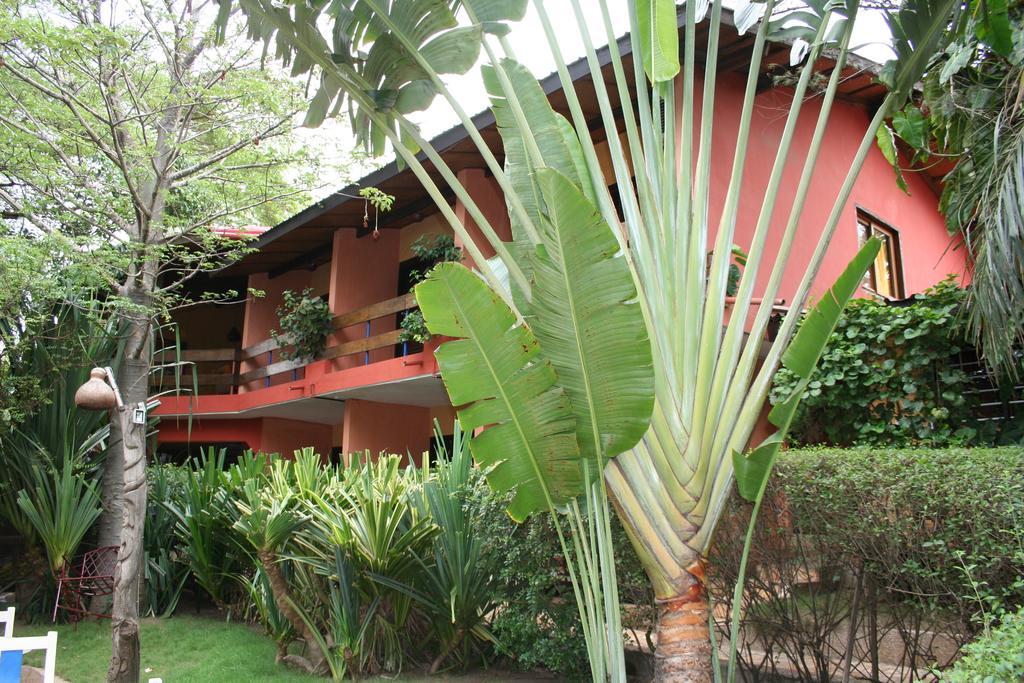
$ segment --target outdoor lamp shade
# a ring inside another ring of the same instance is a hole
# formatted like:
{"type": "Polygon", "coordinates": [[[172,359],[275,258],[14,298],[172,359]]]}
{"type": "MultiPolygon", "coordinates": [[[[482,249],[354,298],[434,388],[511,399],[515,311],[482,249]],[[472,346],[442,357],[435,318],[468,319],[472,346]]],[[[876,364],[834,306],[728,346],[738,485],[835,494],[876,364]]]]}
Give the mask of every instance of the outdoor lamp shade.
{"type": "Polygon", "coordinates": [[[78,407],[89,410],[109,410],[115,406],[116,400],[114,390],[105,380],[106,372],[103,368],[95,368],[90,371],[90,378],[76,391],[74,399],[78,407]]]}

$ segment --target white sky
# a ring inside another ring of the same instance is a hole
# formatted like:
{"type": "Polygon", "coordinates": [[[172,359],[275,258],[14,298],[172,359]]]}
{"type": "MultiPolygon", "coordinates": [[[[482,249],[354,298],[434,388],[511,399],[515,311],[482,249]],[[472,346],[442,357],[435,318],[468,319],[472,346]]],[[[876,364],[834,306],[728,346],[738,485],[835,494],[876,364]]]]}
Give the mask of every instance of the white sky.
{"type": "MultiPolygon", "coordinates": [[[[509,38],[518,59],[540,79],[555,70],[555,63],[544,34],[542,24],[531,0],[525,20],[513,24],[509,38]]],[[[877,11],[862,11],[858,17],[852,40],[856,53],[882,63],[893,55],[888,43],[889,31],[882,14],[877,11]]],[[[553,25],[559,33],[561,52],[569,64],[584,55],[583,41],[570,3],[566,0],[548,0],[545,4],[553,25]]],[[[325,156],[337,165],[345,166],[344,161],[351,153],[355,143],[344,120],[327,121],[320,129],[299,131],[302,137],[323,148],[325,156]]],[[[465,111],[472,116],[487,107],[486,94],[479,76],[479,69],[473,68],[466,75],[443,77],[446,83],[465,111]]],[[[459,123],[457,117],[440,95],[430,109],[410,117],[419,124],[425,137],[429,139],[459,123]]],[[[321,194],[325,196],[388,161],[391,157],[349,166],[349,177],[338,176],[337,185],[328,181],[321,194]]],[[[609,0],[613,25],[620,36],[628,31],[627,0],[609,0]]],[[[607,43],[600,11],[595,7],[587,17],[592,42],[597,48],[607,43]]],[[[735,2],[724,0],[725,7],[735,6],[735,2]]],[[[581,0],[585,10],[589,0],[581,0]]]]}

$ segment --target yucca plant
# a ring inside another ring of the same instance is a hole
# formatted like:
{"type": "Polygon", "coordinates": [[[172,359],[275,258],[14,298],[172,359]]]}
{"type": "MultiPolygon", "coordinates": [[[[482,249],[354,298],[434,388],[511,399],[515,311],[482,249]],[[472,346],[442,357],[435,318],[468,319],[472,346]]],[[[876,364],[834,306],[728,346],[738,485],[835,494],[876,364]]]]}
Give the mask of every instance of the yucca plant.
{"type": "MultiPolygon", "coordinates": [[[[845,64],[857,3],[808,0],[798,6],[741,2],[732,15],[740,32],[757,26],[735,140],[725,197],[717,224],[711,220],[712,155],[722,2],[687,2],[681,31],[675,0],[629,0],[631,66],[619,49],[606,0],[585,3],[602,21],[612,69],[611,86],[600,76],[592,81],[612,162],[610,176],[602,168],[558,36],[542,0],[533,0],[566,97],[570,118],[554,113],[535,77],[517,61],[505,34],[526,9],[527,0],[342,0],[332,3],[282,5],[266,0],[240,0],[253,37],[275,45],[296,75],[317,72],[321,81],[306,121],[314,124],[347,105],[358,137],[374,152],[389,144],[427,190],[480,271],[445,263],[415,290],[430,333],[458,338],[441,346],[436,355],[449,394],[467,431],[487,426],[469,444],[494,489],[514,491],[509,512],[517,519],[542,510],[568,512],[553,519],[570,564],[595,681],[625,680],[607,503],[612,499],[662,604],[658,624],[657,680],[709,680],[711,669],[703,563],[735,474],[743,493],[757,497],[804,387],[774,409],[769,419],[779,430],[762,445],[747,447],[780,362],[806,381],[837,318],[879,245],[869,241],[794,340],[796,325],[879,124],[906,100],[960,5],[952,0],[908,0],[890,15],[896,56],[880,74],[891,91],[871,119],[837,196],[779,330],[762,353],[774,301],[787,266],[845,64]],[[802,62],[767,186],[752,189],[763,198],[731,316],[725,316],[732,253],[762,58],[771,39],[801,40],[802,62]],[[405,116],[429,105],[438,94],[454,109],[508,203],[514,241],[504,243],[445,161],[405,116]],[[483,73],[504,145],[505,163],[500,165],[441,76],[468,71],[483,51],[487,63],[483,73]],[[826,48],[835,64],[825,82],[807,148],[793,144],[803,105],[826,48]],[[769,226],[789,163],[802,164],[779,246],[768,249],[769,226]],[[497,259],[489,263],[415,152],[421,151],[478,226],[497,259]],[[708,21],[706,52],[698,61],[697,24],[708,21]],[[754,294],[762,267],[769,273],[765,284],[754,294]],[[609,86],[626,106],[616,112],[609,86]]],[[[581,0],[570,0],[592,72],[601,68],[581,0]]],[[[221,0],[225,19],[232,5],[221,0]]]]}
{"type": "Polygon", "coordinates": [[[435,422],[436,442],[441,444],[435,463],[429,465],[422,483],[412,495],[422,517],[430,519],[437,528],[430,551],[416,558],[419,568],[410,585],[379,575],[376,580],[409,595],[425,614],[428,628],[438,650],[430,665],[429,673],[437,673],[449,659],[466,666],[471,654],[483,644],[496,642],[488,626],[495,607],[496,582],[494,559],[488,556],[479,528],[483,502],[473,498],[472,458],[469,452],[469,439],[457,420],[454,425],[452,449],[448,452],[439,424],[435,422]]]}
{"type": "MultiPolygon", "coordinates": [[[[417,559],[428,552],[437,527],[413,508],[411,497],[419,476],[414,470],[401,470],[399,456],[384,456],[372,462],[367,454],[364,462],[337,471],[340,485],[328,487],[323,494],[315,495],[307,506],[309,524],[296,538],[296,559],[311,566],[321,575],[333,576],[341,561],[354,582],[353,588],[359,592],[358,603],[372,607],[373,614],[366,625],[355,626],[355,612],[347,612],[345,632],[348,638],[363,632],[359,645],[361,663],[369,672],[400,671],[413,644],[407,641],[406,631],[412,614],[412,598],[391,584],[411,585],[420,569],[417,559]]],[[[352,601],[357,598],[340,593],[330,598],[333,609],[345,605],[340,600],[352,601]]]]}
{"type": "Polygon", "coordinates": [[[75,472],[71,461],[65,461],[61,469],[55,472],[45,471],[36,464],[31,468],[34,485],[18,492],[17,503],[45,548],[53,576],[60,576],[73,557],[82,539],[99,516],[102,510],[97,490],[81,476],[75,472]]]}
{"type": "Polygon", "coordinates": [[[296,607],[289,583],[281,565],[280,552],[294,535],[306,524],[307,518],[291,493],[293,481],[291,462],[277,459],[271,464],[269,475],[245,479],[234,492],[234,504],[239,513],[233,527],[250,546],[269,585],[277,610],[291,625],[307,644],[307,656],[303,657],[279,652],[279,658],[297,665],[311,673],[324,673],[327,668],[322,650],[316,646],[320,635],[307,622],[296,607]]]}
{"type": "Polygon", "coordinates": [[[211,449],[192,461],[179,495],[164,503],[167,509],[175,518],[174,532],[188,559],[190,571],[198,584],[207,592],[219,608],[227,609],[240,579],[240,570],[250,563],[232,525],[239,514],[231,502],[227,476],[224,471],[225,451],[215,452],[211,449]]]}

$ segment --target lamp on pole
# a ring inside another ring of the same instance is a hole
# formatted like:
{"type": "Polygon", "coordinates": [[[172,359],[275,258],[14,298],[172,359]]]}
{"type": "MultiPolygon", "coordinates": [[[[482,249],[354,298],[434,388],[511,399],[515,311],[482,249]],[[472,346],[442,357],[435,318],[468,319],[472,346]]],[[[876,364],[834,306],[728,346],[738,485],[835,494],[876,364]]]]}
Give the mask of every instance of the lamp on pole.
{"type": "Polygon", "coordinates": [[[140,402],[134,406],[125,406],[111,368],[94,368],[90,373],[90,377],[75,393],[75,403],[81,408],[91,410],[110,410],[111,420],[118,420],[123,440],[124,468],[124,488],[120,541],[114,573],[113,603],[111,608],[112,624],[112,657],[107,676],[108,683],[137,683],[140,679],[139,598],[143,553],[143,535],[146,505],[145,448],[146,405],[140,402]]]}

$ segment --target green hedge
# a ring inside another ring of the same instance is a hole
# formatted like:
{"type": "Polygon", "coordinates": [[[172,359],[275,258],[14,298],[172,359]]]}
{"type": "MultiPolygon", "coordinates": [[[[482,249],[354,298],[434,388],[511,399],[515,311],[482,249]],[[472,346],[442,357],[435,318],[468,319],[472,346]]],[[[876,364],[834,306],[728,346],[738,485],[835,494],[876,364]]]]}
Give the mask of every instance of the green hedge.
{"type": "Polygon", "coordinates": [[[941,610],[955,609],[964,620],[976,615],[993,599],[1016,604],[1024,602],[1024,530],[1024,449],[1015,447],[998,449],[906,449],[804,450],[787,453],[776,472],[775,486],[784,490],[791,513],[804,532],[818,534],[836,543],[838,548],[859,558],[882,584],[941,610]]]}
{"type": "MultiPolygon", "coordinates": [[[[948,664],[935,658],[930,633],[936,633],[961,646],[1004,608],[1014,609],[1024,601],[1024,448],[994,449],[803,449],[784,452],[774,472],[755,536],[750,576],[743,599],[747,625],[763,639],[763,648],[806,663],[802,680],[817,680],[811,672],[836,658],[827,644],[845,636],[859,584],[856,613],[862,623],[877,623],[876,644],[888,633],[900,636],[917,669],[948,664]]],[[[734,500],[716,536],[711,571],[717,602],[729,604],[750,506],[734,500]]],[[[762,673],[775,664],[748,657],[744,665],[762,673]]],[[[858,642],[857,658],[870,662],[872,642],[858,642]]]]}

